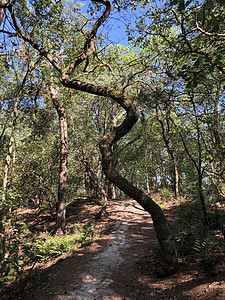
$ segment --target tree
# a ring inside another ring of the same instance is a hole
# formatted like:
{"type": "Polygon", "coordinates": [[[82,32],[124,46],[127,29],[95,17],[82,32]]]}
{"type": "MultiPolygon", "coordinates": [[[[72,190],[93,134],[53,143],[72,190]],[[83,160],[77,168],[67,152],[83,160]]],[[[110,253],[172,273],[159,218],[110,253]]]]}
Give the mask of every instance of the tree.
{"type": "MultiPolygon", "coordinates": [[[[163,77],[162,73],[166,73],[172,82],[180,85],[179,91],[181,95],[183,91],[183,99],[185,99],[185,94],[194,89],[195,95],[200,94],[204,95],[207,99],[214,96],[216,86],[223,85],[224,79],[224,1],[187,1],[176,0],[172,1],[164,1],[163,5],[159,5],[150,1],[136,1],[135,5],[131,0],[125,5],[129,5],[131,10],[143,10],[141,15],[136,14],[136,22],[131,22],[128,27],[131,43],[137,47],[142,45],[143,61],[149,63],[153,57],[148,55],[153,50],[160,59],[157,60],[158,75],[163,77]],[[206,85],[211,85],[206,93],[206,85]]],[[[209,171],[209,165],[204,161],[205,157],[200,159],[207,169],[208,175],[217,187],[221,197],[223,197],[222,186],[224,187],[224,167],[222,167],[224,159],[221,154],[223,151],[221,144],[220,126],[216,129],[217,118],[215,112],[213,116],[204,118],[210,120],[210,130],[212,136],[212,128],[215,128],[213,139],[217,136],[217,151],[211,150],[207,153],[210,158],[211,166],[213,160],[214,170],[209,171]],[[218,146],[220,149],[218,153],[218,146]]],[[[202,155],[205,156],[205,147],[213,149],[213,145],[205,137],[205,125],[198,111],[198,120],[200,127],[200,139],[202,155]]],[[[221,96],[220,105],[216,108],[220,113],[222,120],[224,103],[221,96]]],[[[123,8],[123,1],[115,1],[119,6],[123,8]]]]}
{"type": "Polygon", "coordinates": [[[10,139],[8,147],[8,151],[5,162],[5,165],[3,177],[2,197],[2,202],[5,202],[6,195],[7,183],[9,169],[11,158],[13,147],[15,136],[16,127],[18,110],[18,106],[20,99],[20,95],[23,89],[26,82],[27,77],[30,71],[28,66],[28,68],[27,71],[17,93],[14,105],[13,112],[12,128],[11,133],[10,139]]]}
{"type": "Polygon", "coordinates": [[[178,198],[179,196],[179,174],[177,160],[175,149],[171,140],[173,139],[171,132],[170,115],[169,108],[167,105],[166,109],[166,113],[165,119],[166,126],[160,117],[159,114],[157,106],[156,109],[157,119],[161,125],[163,138],[168,152],[170,156],[173,166],[173,180],[174,192],[175,198],[178,198]]]}
{"type": "Polygon", "coordinates": [[[64,106],[60,102],[57,96],[57,93],[52,76],[49,80],[49,88],[51,97],[53,104],[57,111],[59,119],[60,137],[60,158],[59,177],[58,194],[58,198],[56,204],[57,230],[61,230],[64,234],[65,231],[66,201],[66,190],[67,174],[68,152],[68,143],[67,122],[66,111],[64,106]]]}
{"type": "Polygon", "coordinates": [[[203,175],[205,170],[203,156],[203,151],[201,135],[201,130],[196,105],[193,94],[190,93],[189,95],[192,106],[194,118],[193,124],[194,122],[194,124],[193,128],[196,133],[193,134],[194,139],[196,143],[195,149],[198,149],[195,151],[191,152],[189,148],[188,147],[186,139],[183,137],[182,132],[180,132],[180,136],[186,152],[188,156],[191,160],[192,161],[197,172],[197,184],[198,194],[200,201],[204,217],[204,224],[207,225],[208,223],[208,216],[203,189],[203,175]],[[194,152],[198,152],[195,158],[194,152]]]}
{"type": "Polygon", "coordinates": [[[115,154],[112,150],[112,146],[128,133],[133,127],[139,118],[137,108],[132,98],[131,99],[124,89],[121,91],[111,87],[107,87],[99,83],[89,82],[86,80],[79,80],[84,77],[93,72],[98,68],[109,67],[107,64],[96,65],[93,69],[88,71],[88,61],[92,54],[95,53],[95,42],[98,29],[108,17],[112,8],[112,4],[106,0],[96,0],[95,2],[106,7],[99,18],[97,18],[89,32],[85,35],[85,39],[83,49],[75,58],[71,58],[66,67],[60,64],[51,54],[49,50],[45,47],[44,42],[37,43],[34,36],[32,37],[23,31],[16,18],[13,5],[8,6],[15,31],[14,34],[21,37],[26,42],[39,52],[41,56],[46,58],[53,67],[57,70],[60,75],[60,81],[62,85],[69,88],[112,99],[126,111],[126,115],[122,122],[115,128],[105,134],[100,143],[100,149],[102,156],[102,167],[108,179],[124,192],[131,197],[138,201],[143,208],[151,214],[156,232],[162,252],[162,260],[158,271],[162,275],[168,275],[176,271],[178,266],[177,253],[174,240],[171,231],[164,215],[161,209],[151,198],[146,195],[139,189],[134,186],[118,173],[116,169],[117,160],[115,154]],[[84,72],[76,76],[75,70],[79,71],[82,63],[84,66],[84,72]]]}

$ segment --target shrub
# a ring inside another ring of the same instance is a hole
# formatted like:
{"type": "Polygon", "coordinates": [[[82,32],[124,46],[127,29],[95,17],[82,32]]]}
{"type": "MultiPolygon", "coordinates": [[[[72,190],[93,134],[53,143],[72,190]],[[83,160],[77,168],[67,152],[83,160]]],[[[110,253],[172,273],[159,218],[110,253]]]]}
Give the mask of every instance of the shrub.
{"type": "Polygon", "coordinates": [[[0,273],[0,282],[12,279],[25,271],[25,267],[33,267],[37,262],[46,261],[67,252],[73,252],[85,242],[91,243],[95,236],[93,232],[94,226],[92,223],[88,222],[82,225],[74,226],[72,234],[64,236],[52,236],[47,232],[39,234],[41,235],[34,236],[25,225],[20,225],[16,223],[10,228],[10,238],[8,243],[5,243],[5,247],[4,251],[0,251],[1,264],[0,273]]]}

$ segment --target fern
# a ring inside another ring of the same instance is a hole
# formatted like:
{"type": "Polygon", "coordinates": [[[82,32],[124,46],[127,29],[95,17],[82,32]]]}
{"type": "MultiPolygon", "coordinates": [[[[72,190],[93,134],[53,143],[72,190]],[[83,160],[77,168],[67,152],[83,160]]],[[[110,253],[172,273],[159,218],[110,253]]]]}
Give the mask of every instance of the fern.
{"type": "Polygon", "coordinates": [[[216,244],[216,242],[211,240],[212,239],[206,238],[204,240],[200,239],[196,239],[193,243],[192,250],[192,254],[195,256],[199,256],[197,257],[203,258],[208,257],[210,253],[210,251],[216,244]]]}

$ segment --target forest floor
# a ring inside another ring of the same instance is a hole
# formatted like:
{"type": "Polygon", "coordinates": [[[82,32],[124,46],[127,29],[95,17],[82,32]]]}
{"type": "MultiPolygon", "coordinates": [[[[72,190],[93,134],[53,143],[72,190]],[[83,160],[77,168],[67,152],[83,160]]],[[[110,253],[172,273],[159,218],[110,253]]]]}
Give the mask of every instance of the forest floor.
{"type": "MultiPolygon", "coordinates": [[[[96,229],[102,233],[91,245],[85,245],[69,256],[65,255],[46,263],[37,265],[34,270],[19,281],[9,284],[7,288],[2,289],[0,296],[1,300],[73,300],[140,300],[175,299],[180,300],[184,299],[219,300],[225,299],[225,268],[215,276],[211,277],[201,273],[195,260],[186,264],[182,264],[178,272],[168,278],[158,278],[154,272],[158,261],[154,248],[156,249],[156,238],[151,218],[134,200],[112,200],[109,204],[107,211],[96,223],[96,229]]],[[[68,205],[68,224],[77,223],[92,219],[92,220],[101,207],[93,199],[85,200],[80,199],[68,205]]],[[[177,202],[171,202],[164,208],[172,228],[176,223],[176,211],[177,202]]],[[[34,226],[40,226],[39,230],[47,230],[43,227],[46,221],[37,218],[33,219],[30,213],[30,223],[34,226]]]]}

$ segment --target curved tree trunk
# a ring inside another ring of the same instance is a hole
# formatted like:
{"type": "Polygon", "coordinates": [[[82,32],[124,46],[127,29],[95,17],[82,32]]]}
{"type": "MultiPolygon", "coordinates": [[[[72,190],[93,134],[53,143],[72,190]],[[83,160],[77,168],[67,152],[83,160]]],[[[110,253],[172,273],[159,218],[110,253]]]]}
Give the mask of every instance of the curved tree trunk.
{"type": "Polygon", "coordinates": [[[174,273],[178,267],[177,252],[174,239],[166,219],[160,207],[149,197],[142,191],[136,187],[118,173],[115,168],[117,160],[115,155],[111,149],[112,145],[131,130],[133,126],[138,120],[138,115],[135,107],[133,105],[126,107],[127,115],[123,123],[112,131],[106,134],[103,138],[100,143],[100,149],[102,156],[102,163],[103,169],[108,179],[113,183],[120,189],[129,196],[137,201],[145,210],[151,214],[153,221],[154,226],[156,233],[161,249],[162,254],[161,259],[161,263],[158,269],[159,275],[168,275],[174,273]]]}
{"type": "Polygon", "coordinates": [[[154,201],[141,190],[136,187],[123,177],[116,171],[117,161],[116,156],[112,150],[112,146],[129,132],[138,120],[139,116],[136,107],[131,99],[122,92],[102,86],[98,86],[93,84],[80,81],[76,79],[71,79],[64,73],[61,78],[61,82],[64,86],[89,93],[101,96],[109,97],[118,103],[123,108],[126,110],[126,116],[124,120],[120,125],[116,127],[110,132],[106,133],[100,142],[99,145],[102,156],[102,164],[103,170],[107,178],[116,186],[126,194],[137,201],[147,212],[149,212],[152,218],[158,241],[161,248],[161,262],[157,270],[159,275],[166,276],[175,272],[178,268],[178,262],[177,251],[173,235],[162,210],[154,201]]]}
{"type": "MultiPolygon", "coordinates": [[[[119,174],[116,170],[116,157],[112,150],[112,145],[129,132],[137,121],[139,116],[132,100],[125,96],[124,93],[109,87],[100,86],[78,80],[82,74],[72,78],[75,69],[89,57],[92,55],[95,50],[95,40],[98,29],[108,17],[112,8],[112,3],[107,0],[91,0],[105,6],[105,9],[100,17],[95,22],[92,28],[86,38],[82,52],[64,68],[57,63],[57,59],[54,59],[49,52],[37,43],[26,33],[22,31],[18,23],[14,12],[13,5],[9,5],[8,9],[9,9],[14,27],[19,35],[51,63],[54,68],[61,74],[60,82],[66,87],[109,98],[117,102],[126,112],[126,117],[123,122],[112,131],[106,134],[100,142],[100,148],[102,156],[102,163],[103,169],[108,179],[124,192],[135,200],[147,211],[151,214],[156,233],[162,252],[162,259],[161,264],[158,269],[161,275],[169,275],[176,271],[178,267],[177,253],[174,239],[173,239],[171,231],[164,215],[161,209],[151,198],[146,195],[139,189],[134,186],[119,174]]],[[[106,64],[97,66],[89,73],[92,73],[96,68],[106,66],[111,70],[110,66],[106,64]]]]}

